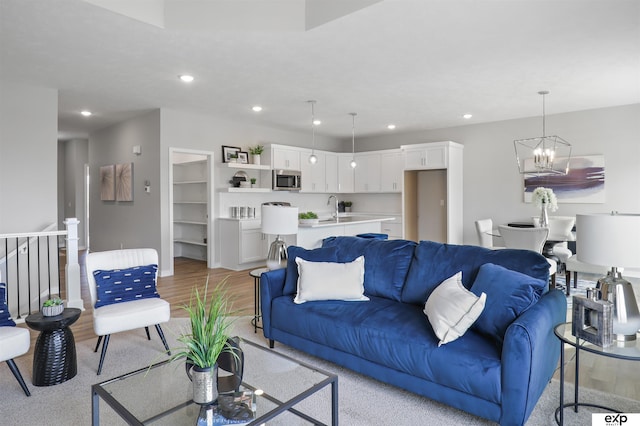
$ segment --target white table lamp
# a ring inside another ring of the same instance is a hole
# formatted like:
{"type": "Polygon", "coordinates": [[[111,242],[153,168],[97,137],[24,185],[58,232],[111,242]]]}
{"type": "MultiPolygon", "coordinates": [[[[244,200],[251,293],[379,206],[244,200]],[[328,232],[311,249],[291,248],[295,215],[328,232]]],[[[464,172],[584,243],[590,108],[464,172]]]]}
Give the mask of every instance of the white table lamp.
{"type": "Polygon", "coordinates": [[[597,286],[601,291],[603,300],[608,300],[614,304],[613,323],[613,330],[614,338],[619,341],[635,340],[640,324],[640,314],[631,283],[621,277],[621,273],[617,272],[617,267],[635,267],[640,266],[640,214],[620,214],[614,212],[610,214],[593,214],[577,215],[576,221],[577,243],[577,254],[578,260],[590,264],[612,267],[607,276],[600,279],[597,286]]]}
{"type": "Polygon", "coordinates": [[[282,235],[289,235],[298,233],[298,207],[274,205],[262,205],[261,210],[261,229],[264,234],[276,235],[276,239],[271,244],[268,252],[266,265],[268,269],[272,270],[286,267],[287,259],[286,243],[279,237],[282,235]]]}

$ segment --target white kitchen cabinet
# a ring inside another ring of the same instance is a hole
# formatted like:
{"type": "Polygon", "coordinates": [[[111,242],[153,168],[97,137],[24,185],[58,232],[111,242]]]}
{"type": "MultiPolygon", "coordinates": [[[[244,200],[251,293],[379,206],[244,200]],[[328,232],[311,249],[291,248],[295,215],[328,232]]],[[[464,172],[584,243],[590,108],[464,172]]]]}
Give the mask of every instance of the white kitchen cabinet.
{"type": "Polygon", "coordinates": [[[270,150],[271,168],[276,169],[292,170],[301,171],[301,150],[296,148],[276,145],[271,145],[270,150]]]}
{"type": "Polygon", "coordinates": [[[338,192],[339,188],[338,159],[338,154],[325,152],[324,154],[325,158],[325,193],[333,193],[338,192]]]}
{"type": "Polygon", "coordinates": [[[221,267],[234,270],[243,270],[260,264],[264,264],[268,250],[268,238],[261,230],[261,219],[247,219],[241,220],[230,218],[219,218],[221,239],[220,240],[222,245],[220,252],[221,256],[221,267]]]}
{"type": "Polygon", "coordinates": [[[404,146],[405,164],[405,169],[408,170],[433,169],[443,169],[447,168],[448,162],[448,146],[441,143],[429,143],[425,144],[420,144],[404,146]]]}
{"type": "Polygon", "coordinates": [[[357,153],[355,156],[356,165],[354,179],[355,188],[354,192],[380,192],[381,188],[380,184],[381,180],[380,169],[381,171],[381,154],[376,152],[377,153],[357,153]]]}
{"type": "Polygon", "coordinates": [[[173,233],[174,257],[185,257],[200,260],[207,260],[207,252],[208,219],[207,210],[207,161],[203,160],[173,164],[173,233]]]}
{"type": "Polygon", "coordinates": [[[323,152],[315,151],[317,161],[314,165],[308,161],[308,157],[312,154],[310,150],[306,155],[302,155],[301,162],[301,177],[302,181],[301,192],[326,192],[326,154],[323,152]]]}
{"type": "Polygon", "coordinates": [[[381,152],[380,183],[380,188],[381,192],[402,192],[403,187],[404,157],[401,150],[390,150],[381,152]]]}
{"type": "Polygon", "coordinates": [[[354,170],[350,165],[352,158],[352,154],[338,154],[338,185],[337,192],[342,193],[353,193],[355,188],[354,183],[354,170]]]}

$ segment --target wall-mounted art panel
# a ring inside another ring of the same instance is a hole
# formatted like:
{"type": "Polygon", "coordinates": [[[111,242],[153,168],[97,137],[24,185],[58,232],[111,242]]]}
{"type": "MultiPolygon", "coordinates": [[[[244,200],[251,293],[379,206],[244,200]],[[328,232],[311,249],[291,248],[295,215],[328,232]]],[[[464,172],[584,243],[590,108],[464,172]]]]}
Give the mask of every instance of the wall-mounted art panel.
{"type": "Polygon", "coordinates": [[[100,166],[100,199],[104,201],[115,201],[115,182],[114,178],[115,174],[115,165],[109,165],[105,166],[100,166]]]}
{"type": "Polygon", "coordinates": [[[116,201],[133,201],[133,163],[125,163],[115,165],[116,183],[116,201]]]}

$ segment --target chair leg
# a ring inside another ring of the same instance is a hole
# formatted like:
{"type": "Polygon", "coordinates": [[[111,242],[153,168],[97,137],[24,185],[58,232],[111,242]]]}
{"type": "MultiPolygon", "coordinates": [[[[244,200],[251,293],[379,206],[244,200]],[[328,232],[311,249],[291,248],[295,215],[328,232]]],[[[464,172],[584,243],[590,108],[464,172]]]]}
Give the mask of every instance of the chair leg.
{"type": "Polygon", "coordinates": [[[145,329],[148,340],[151,340],[150,336],[149,329],[148,327],[145,327],[145,329]]]}
{"type": "Polygon", "coordinates": [[[19,383],[21,387],[26,395],[27,396],[31,396],[29,389],[28,389],[24,380],[18,368],[13,359],[10,359],[6,361],[11,371],[19,383]]]}
{"type": "Polygon", "coordinates": [[[159,335],[166,350],[169,356],[170,354],[171,356],[171,352],[166,341],[164,334],[160,325],[156,323],[155,327],[159,335]]]}
{"type": "Polygon", "coordinates": [[[104,338],[104,342],[102,348],[97,375],[100,375],[102,370],[103,365],[110,337],[110,335],[105,335],[104,338]]]}
{"type": "Polygon", "coordinates": [[[578,276],[578,272],[576,271],[574,271],[574,288],[577,288],[578,276]]]}
{"type": "Polygon", "coordinates": [[[94,350],[94,353],[97,352],[103,337],[104,336],[98,336],[98,339],[97,344],[94,350]]]}

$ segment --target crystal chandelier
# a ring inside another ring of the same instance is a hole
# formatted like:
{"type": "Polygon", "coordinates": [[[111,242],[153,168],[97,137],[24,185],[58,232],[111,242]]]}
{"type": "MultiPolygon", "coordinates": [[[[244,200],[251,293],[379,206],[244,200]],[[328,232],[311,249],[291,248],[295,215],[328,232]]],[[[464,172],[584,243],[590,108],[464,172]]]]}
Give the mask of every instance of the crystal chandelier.
{"type": "Polygon", "coordinates": [[[545,96],[550,92],[546,91],[541,91],[537,93],[542,95],[543,101],[542,128],[542,136],[533,138],[514,140],[514,144],[519,172],[522,174],[566,174],[569,172],[569,164],[571,156],[571,144],[560,137],[555,135],[551,136],[546,136],[545,110],[545,96]]]}

